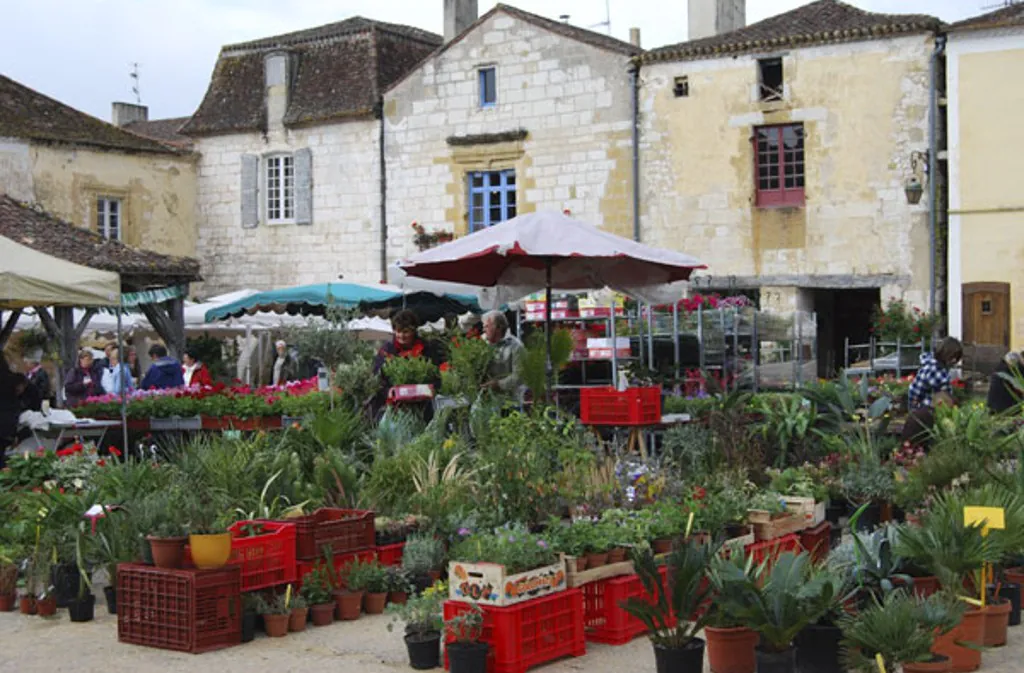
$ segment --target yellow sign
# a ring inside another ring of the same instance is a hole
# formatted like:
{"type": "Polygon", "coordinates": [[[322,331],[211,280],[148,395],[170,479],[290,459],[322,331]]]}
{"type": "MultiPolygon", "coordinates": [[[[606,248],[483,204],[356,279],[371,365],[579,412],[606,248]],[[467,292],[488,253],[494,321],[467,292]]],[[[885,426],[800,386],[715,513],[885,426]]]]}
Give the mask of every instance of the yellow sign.
{"type": "Polygon", "coordinates": [[[1003,508],[993,507],[968,506],[964,508],[964,522],[965,526],[970,526],[983,525],[985,530],[1001,530],[1005,529],[1005,513],[1003,508]]]}

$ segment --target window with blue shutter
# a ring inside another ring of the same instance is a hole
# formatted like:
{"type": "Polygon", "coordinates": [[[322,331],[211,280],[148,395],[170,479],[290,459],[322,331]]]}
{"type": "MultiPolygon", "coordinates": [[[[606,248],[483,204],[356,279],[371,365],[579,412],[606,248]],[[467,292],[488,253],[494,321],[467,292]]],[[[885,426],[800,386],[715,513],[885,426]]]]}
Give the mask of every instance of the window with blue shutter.
{"type": "Polygon", "coordinates": [[[514,169],[509,170],[474,172],[469,174],[469,232],[476,231],[515,217],[517,209],[516,186],[516,177],[514,169]]]}
{"type": "Polygon", "coordinates": [[[496,80],[496,68],[492,66],[479,69],[478,73],[479,85],[479,97],[480,107],[491,107],[495,105],[497,101],[496,80]]]}

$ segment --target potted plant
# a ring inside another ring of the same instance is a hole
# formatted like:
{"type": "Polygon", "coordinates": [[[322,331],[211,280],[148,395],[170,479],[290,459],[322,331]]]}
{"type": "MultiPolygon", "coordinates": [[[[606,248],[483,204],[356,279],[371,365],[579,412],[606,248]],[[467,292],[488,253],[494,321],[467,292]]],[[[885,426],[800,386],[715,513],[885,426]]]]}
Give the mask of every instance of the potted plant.
{"type": "Polygon", "coordinates": [[[394,604],[388,610],[394,614],[394,620],[388,624],[388,631],[393,630],[395,621],[405,622],[404,638],[410,658],[410,666],[417,670],[429,670],[439,666],[441,631],[443,626],[442,611],[443,602],[447,599],[448,591],[447,586],[442,582],[429,587],[418,596],[411,596],[405,604],[394,604]]]}
{"type": "Polygon", "coordinates": [[[389,588],[389,578],[387,569],[376,561],[371,561],[366,566],[364,570],[365,575],[363,579],[365,593],[363,597],[363,608],[367,615],[383,614],[386,605],[389,588]]]}
{"type": "Polygon", "coordinates": [[[588,551],[586,555],[586,566],[591,569],[602,567],[608,563],[609,551],[613,545],[611,537],[611,531],[608,525],[603,522],[594,522],[589,524],[589,533],[585,535],[588,551]]]}
{"type": "Polygon", "coordinates": [[[246,643],[251,642],[255,636],[255,630],[259,607],[259,594],[249,593],[244,593],[242,596],[242,602],[243,610],[241,624],[241,642],[246,643]]]}
{"type": "Polygon", "coordinates": [[[944,673],[950,670],[951,660],[946,656],[932,653],[937,635],[947,633],[959,622],[963,612],[963,606],[954,595],[937,594],[923,598],[904,592],[889,593],[880,603],[876,598],[870,607],[857,613],[844,616],[841,622],[845,660],[850,667],[860,670],[875,668],[876,656],[881,654],[886,670],[895,672],[899,665],[904,673],[944,673]]]}
{"type": "Polygon", "coordinates": [[[182,566],[187,538],[187,527],[184,521],[181,507],[185,506],[181,498],[169,498],[154,504],[165,504],[163,511],[150,513],[149,522],[151,527],[146,538],[148,542],[154,565],[160,568],[176,569],[182,566]]]}
{"type": "Polygon", "coordinates": [[[855,586],[855,597],[865,606],[872,596],[879,598],[894,590],[912,587],[913,579],[905,573],[901,557],[894,549],[894,540],[898,529],[892,526],[886,526],[876,530],[872,533],[858,532],[851,536],[850,546],[852,551],[851,566],[852,576],[855,586]]]}
{"type": "Polygon", "coordinates": [[[370,563],[355,559],[340,570],[340,582],[336,586],[343,584],[344,588],[335,589],[334,593],[338,610],[338,618],[344,621],[359,620],[362,608],[363,597],[366,590],[368,580],[373,571],[370,563]]]}
{"type": "Polygon", "coordinates": [[[651,519],[649,525],[649,533],[651,537],[651,544],[655,554],[662,554],[671,552],[674,540],[685,531],[686,517],[681,507],[672,503],[662,503],[650,510],[651,519]]]}
{"type": "Polygon", "coordinates": [[[292,592],[292,588],[290,585],[287,592],[288,604],[291,611],[289,617],[289,624],[288,628],[290,632],[301,632],[305,630],[309,614],[309,607],[304,597],[298,592],[292,592]]]}
{"type": "Polygon", "coordinates": [[[714,673],[756,673],[755,649],[759,638],[757,632],[747,626],[739,611],[743,607],[746,594],[744,588],[754,569],[752,560],[740,554],[715,556],[707,575],[715,593],[715,599],[708,613],[704,631],[709,666],[714,673]]]}
{"type": "Polygon", "coordinates": [[[14,555],[13,548],[4,545],[0,545],[0,612],[9,612],[14,609],[18,579],[18,568],[14,561],[14,555]]]}
{"type": "Polygon", "coordinates": [[[270,637],[284,637],[288,632],[292,611],[287,598],[285,594],[267,593],[269,594],[257,594],[257,611],[262,616],[266,635],[270,637]]]}
{"type": "Polygon", "coordinates": [[[72,622],[85,622],[92,621],[94,617],[95,596],[92,592],[91,571],[87,565],[83,549],[84,544],[83,539],[85,535],[85,522],[81,522],[75,541],[76,560],[79,579],[79,584],[76,597],[68,602],[69,617],[72,622]]]}
{"type": "Polygon", "coordinates": [[[406,540],[402,558],[402,568],[406,570],[421,591],[430,585],[440,577],[440,570],[444,561],[444,547],[442,541],[429,534],[410,534],[406,540]]]}
{"type": "Polygon", "coordinates": [[[228,528],[232,522],[232,517],[225,511],[218,511],[217,505],[209,499],[201,499],[193,510],[188,527],[188,543],[193,564],[200,569],[215,569],[223,567],[231,556],[232,538],[228,528]]]}
{"type": "Polygon", "coordinates": [[[468,609],[453,617],[445,620],[444,624],[447,635],[446,648],[451,673],[487,673],[488,644],[480,641],[483,633],[484,613],[478,605],[472,603],[468,609]]]}
{"type": "Polygon", "coordinates": [[[851,567],[837,567],[829,562],[814,566],[810,571],[812,577],[820,576],[823,582],[832,583],[831,598],[825,604],[825,611],[816,621],[808,624],[798,635],[796,641],[798,670],[819,673],[847,673],[841,659],[841,649],[842,631],[838,624],[846,611],[847,603],[858,594],[853,581],[851,567]]]}
{"type": "Polygon", "coordinates": [[[329,626],[334,620],[334,616],[337,606],[333,596],[330,576],[322,562],[318,562],[303,578],[301,593],[310,609],[314,626],[329,626]]]}
{"type": "Polygon", "coordinates": [[[129,513],[108,509],[103,516],[96,519],[96,532],[92,539],[95,554],[106,569],[109,584],[103,588],[109,614],[117,614],[116,588],[117,584],[117,569],[119,564],[135,560],[137,548],[137,531],[129,513]]]}
{"type": "Polygon", "coordinates": [[[849,503],[851,518],[851,527],[859,531],[870,531],[879,525],[881,518],[881,505],[891,500],[895,492],[895,482],[892,470],[885,467],[877,458],[865,456],[861,460],[852,462],[847,465],[841,477],[843,492],[849,503]]]}
{"type": "Polygon", "coordinates": [[[408,595],[415,589],[409,578],[408,574],[403,568],[397,567],[389,567],[387,571],[388,603],[403,604],[408,600],[408,595]]]}
{"type": "Polygon", "coordinates": [[[647,627],[654,650],[658,673],[702,673],[705,642],[696,635],[704,628],[708,618],[706,613],[701,614],[701,606],[711,598],[711,587],[705,578],[711,562],[721,547],[716,544],[699,544],[693,539],[687,541],[667,557],[666,563],[671,580],[666,588],[651,549],[644,548],[635,550],[632,555],[635,568],[647,596],[654,598],[652,602],[638,598],[629,598],[621,607],[647,627]],[[684,615],[699,615],[695,621],[684,620],[684,615]],[[673,627],[674,614],[681,616],[673,627]]]}

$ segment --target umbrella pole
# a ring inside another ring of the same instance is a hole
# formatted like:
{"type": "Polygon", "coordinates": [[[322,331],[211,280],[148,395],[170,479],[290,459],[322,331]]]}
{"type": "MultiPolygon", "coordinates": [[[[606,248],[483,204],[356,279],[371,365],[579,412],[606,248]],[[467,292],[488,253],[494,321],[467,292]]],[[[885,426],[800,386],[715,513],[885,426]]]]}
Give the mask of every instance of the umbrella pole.
{"type": "Polygon", "coordinates": [[[115,375],[120,379],[120,412],[122,428],[123,451],[123,455],[127,456],[130,448],[129,444],[127,422],[127,411],[126,388],[124,378],[124,364],[127,358],[124,350],[123,343],[122,315],[123,313],[123,297],[119,301],[117,315],[118,370],[115,375]]]}
{"type": "Polygon", "coordinates": [[[552,261],[550,258],[545,261],[546,268],[545,301],[546,306],[545,323],[546,356],[545,365],[548,401],[552,400],[554,393],[553,383],[554,375],[552,357],[552,261]]]}

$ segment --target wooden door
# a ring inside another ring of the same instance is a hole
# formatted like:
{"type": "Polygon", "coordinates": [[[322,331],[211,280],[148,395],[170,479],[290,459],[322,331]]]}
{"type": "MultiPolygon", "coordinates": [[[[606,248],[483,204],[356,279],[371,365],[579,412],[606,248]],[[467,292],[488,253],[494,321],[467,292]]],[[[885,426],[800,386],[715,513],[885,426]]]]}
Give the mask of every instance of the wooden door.
{"type": "Polygon", "coordinates": [[[962,285],[963,321],[962,327],[965,342],[971,344],[1009,347],[1010,325],[1010,287],[1009,283],[989,282],[976,282],[962,285]]]}

